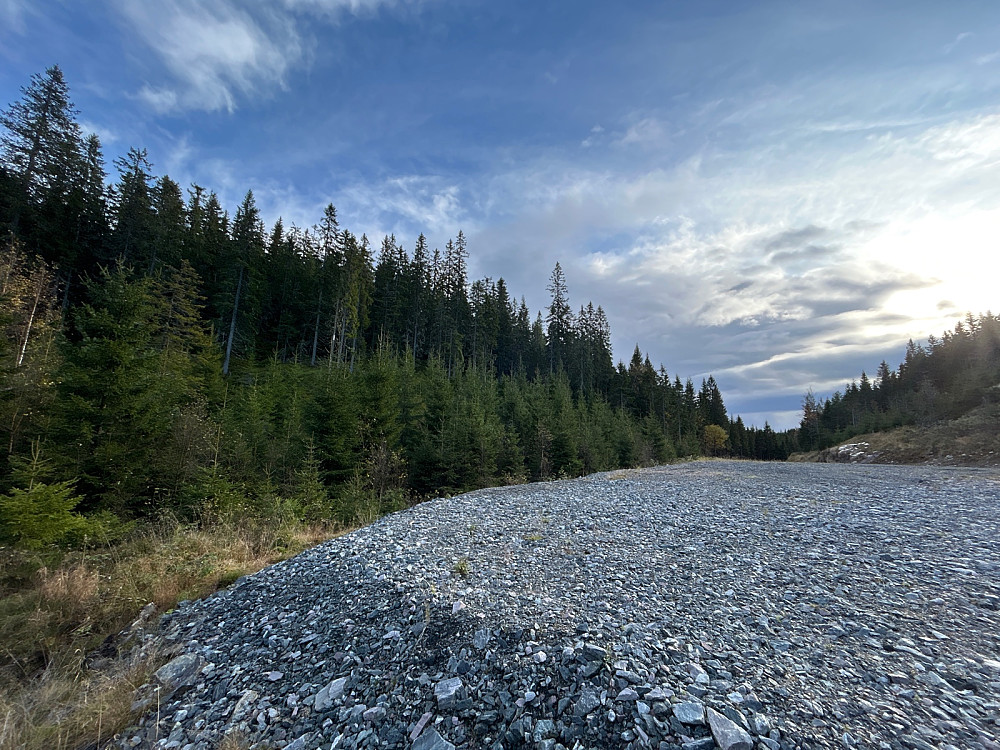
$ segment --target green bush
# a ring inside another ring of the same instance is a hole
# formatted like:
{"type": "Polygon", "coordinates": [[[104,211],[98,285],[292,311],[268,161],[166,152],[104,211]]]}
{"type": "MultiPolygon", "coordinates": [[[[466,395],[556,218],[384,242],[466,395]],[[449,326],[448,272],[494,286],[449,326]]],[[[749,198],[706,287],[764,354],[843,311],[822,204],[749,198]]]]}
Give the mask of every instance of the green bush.
{"type": "Polygon", "coordinates": [[[73,494],[75,481],[66,481],[53,484],[35,482],[27,489],[15,488],[5,495],[0,495],[0,535],[21,546],[35,548],[62,541],[68,537],[86,531],[88,527],[87,519],[73,511],[81,501],[81,497],[73,494]]]}

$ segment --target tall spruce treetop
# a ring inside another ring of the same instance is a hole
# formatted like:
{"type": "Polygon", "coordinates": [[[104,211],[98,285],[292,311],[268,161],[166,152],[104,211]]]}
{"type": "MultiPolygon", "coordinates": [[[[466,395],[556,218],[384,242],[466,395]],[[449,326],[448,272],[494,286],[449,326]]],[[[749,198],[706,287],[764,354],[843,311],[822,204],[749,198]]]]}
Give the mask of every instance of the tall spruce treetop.
{"type": "Polygon", "coordinates": [[[568,291],[565,277],[561,265],[557,262],[552,272],[547,290],[551,295],[551,299],[546,320],[551,372],[558,371],[563,365],[567,352],[573,325],[573,316],[568,297],[568,291]]]}
{"type": "Polygon", "coordinates": [[[704,424],[713,424],[723,427],[728,426],[728,418],[720,390],[713,376],[709,376],[703,383],[698,398],[698,404],[704,424]]]}
{"type": "Polygon", "coordinates": [[[252,190],[248,190],[234,217],[232,229],[232,235],[239,262],[247,264],[254,258],[263,254],[265,244],[264,233],[264,226],[252,190]]]}
{"type": "Polygon", "coordinates": [[[33,75],[29,87],[22,88],[23,98],[0,113],[0,124],[5,129],[0,138],[0,155],[5,166],[20,177],[28,193],[32,195],[64,182],[80,159],[82,148],[81,130],[75,118],[78,113],[70,101],[68,88],[60,68],[52,65],[43,75],[33,75]]]}
{"type": "Polygon", "coordinates": [[[152,168],[146,149],[129,148],[128,154],[113,161],[120,174],[119,182],[115,187],[113,196],[114,208],[114,231],[112,235],[112,244],[120,262],[127,264],[138,264],[139,269],[144,270],[154,256],[152,223],[154,214],[152,191],[152,168]]]}
{"type": "Polygon", "coordinates": [[[65,266],[73,266],[76,271],[95,268],[99,259],[104,251],[108,229],[108,225],[104,161],[99,137],[92,133],[84,141],[83,171],[81,176],[80,189],[76,196],[74,203],[76,213],[74,230],[71,235],[74,247],[66,254],[61,265],[65,266]]]}
{"type": "Polygon", "coordinates": [[[467,243],[463,232],[460,229],[454,243],[449,242],[446,263],[449,280],[449,287],[448,292],[450,297],[464,296],[467,283],[467,265],[469,254],[467,248],[467,243]]]}
{"type": "Polygon", "coordinates": [[[157,181],[152,193],[152,206],[154,213],[151,224],[152,232],[152,246],[147,270],[151,273],[160,265],[178,268],[186,249],[186,236],[188,232],[188,224],[187,211],[180,186],[168,177],[164,176],[157,181]]]}
{"type": "Polygon", "coordinates": [[[247,289],[261,272],[260,263],[264,256],[265,243],[264,236],[264,227],[252,191],[248,191],[236,212],[232,227],[233,269],[236,273],[235,286],[231,307],[229,333],[227,337],[222,372],[228,376],[235,338],[240,333],[239,324],[241,317],[251,321],[255,317],[246,311],[247,305],[244,299],[247,295],[247,289]]]}
{"type": "Polygon", "coordinates": [[[339,256],[342,252],[338,218],[335,206],[331,203],[326,206],[323,217],[316,228],[316,233],[319,239],[321,261],[325,265],[329,259],[337,266],[341,262],[339,256]]]}
{"type": "Polygon", "coordinates": [[[90,133],[84,141],[84,151],[85,155],[84,162],[85,167],[83,177],[85,188],[88,194],[103,200],[105,188],[104,182],[106,175],[101,144],[98,134],[90,133]]]}

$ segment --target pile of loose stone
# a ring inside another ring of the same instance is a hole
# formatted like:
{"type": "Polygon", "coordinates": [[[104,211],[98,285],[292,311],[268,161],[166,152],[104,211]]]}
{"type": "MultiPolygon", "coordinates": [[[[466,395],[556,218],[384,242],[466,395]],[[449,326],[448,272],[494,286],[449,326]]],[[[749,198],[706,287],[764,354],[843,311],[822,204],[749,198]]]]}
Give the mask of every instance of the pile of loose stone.
{"type": "Polygon", "coordinates": [[[158,639],[179,652],[136,697],[144,718],[115,740],[120,747],[211,748],[230,735],[232,742],[291,750],[340,748],[495,749],[666,748],[745,750],[752,748],[1000,748],[1000,476],[988,470],[843,465],[704,462],[665,468],[603,474],[578,480],[492,489],[421,504],[260,572],[203,601],[186,603],[162,621],[158,639]]]}

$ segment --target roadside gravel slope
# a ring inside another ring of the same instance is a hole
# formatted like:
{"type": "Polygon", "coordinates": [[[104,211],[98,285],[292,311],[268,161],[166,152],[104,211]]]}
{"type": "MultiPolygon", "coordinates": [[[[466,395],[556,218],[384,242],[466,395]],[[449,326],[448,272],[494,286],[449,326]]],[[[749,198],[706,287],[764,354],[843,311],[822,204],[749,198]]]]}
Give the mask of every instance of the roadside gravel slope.
{"type": "Polygon", "coordinates": [[[123,747],[210,748],[228,734],[247,743],[303,750],[322,748],[654,748],[1000,748],[1000,474],[995,470],[845,465],[702,462],[549,483],[490,489],[421,504],[258,573],[206,600],[188,603],[164,620],[160,636],[180,653],[139,696],[153,708],[142,722],[116,740],[123,747]]]}

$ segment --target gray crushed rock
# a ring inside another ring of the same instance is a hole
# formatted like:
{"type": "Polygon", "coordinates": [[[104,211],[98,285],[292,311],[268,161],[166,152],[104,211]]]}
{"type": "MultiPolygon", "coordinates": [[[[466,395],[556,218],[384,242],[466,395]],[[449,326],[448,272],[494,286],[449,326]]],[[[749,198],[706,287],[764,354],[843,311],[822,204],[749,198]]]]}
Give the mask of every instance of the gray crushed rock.
{"type": "Polygon", "coordinates": [[[720,714],[709,707],[706,712],[713,739],[720,750],[752,750],[752,737],[745,731],[733,720],[720,714]]]}
{"type": "Polygon", "coordinates": [[[160,638],[183,653],[157,679],[176,691],[115,740],[119,747],[207,750],[235,731],[251,746],[296,750],[376,748],[573,750],[587,748],[770,748],[1000,749],[1000,475],[994,470],[854,465],[700,462],[551,483],[489,489],[422,504],[243,579],[206,600],[185,603],[162,621],[160,638]]]}

